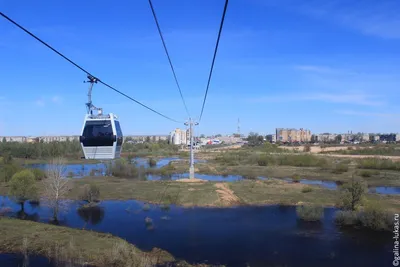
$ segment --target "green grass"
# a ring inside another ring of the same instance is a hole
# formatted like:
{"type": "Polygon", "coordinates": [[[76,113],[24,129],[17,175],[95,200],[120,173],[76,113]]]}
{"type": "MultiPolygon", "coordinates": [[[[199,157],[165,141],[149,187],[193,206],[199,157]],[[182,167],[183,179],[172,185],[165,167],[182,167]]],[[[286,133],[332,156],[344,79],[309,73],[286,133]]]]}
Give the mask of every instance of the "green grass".
{"type": "Polygon", "coordinates": [[[365,159],[362,159],[358,160],[358,168],[369,169],[387,170],[391,170],[400,171],[400,162],[395,162],[391,160],[387,159],[369,158],[365,159]]]}
{"type": "Polygon", "coordinates": [[[303,203],[311,203],[320,204],[323,206],[334,206],[337,195],[336,191],[325,189],[315,186],[312,191],[305,194],[301,191],[307,186],[300,184],[292,184],[279,180],[268,180],[264,181],[243,181],[230,183],[230,187],[238,197],[248,204],[275,204],[284,203],[288,205],[295,205],[303,203]]]}
{"type": "Polygon", "coordinates": [[[399,146],[395,145],[377,145],[371,148],[360,148],[335,151],[329,152],[324,152],[327,153],[337,154],[350,155],[371,155],[392,156],[400,156],[400,150],[399,146]]]}
{"type": "Polygon", "coordinates": [[[170,181],[141,181],[110,177],[88,177],[74,180],[74,186],[67,196],[67,198],[76,199],[79,197],[79,193],[81,189],[85,184],[89,183],[97,185],[100,191],[100,200],[122,200],[133,199],[142,200],[150,203],[167,204],[176,204],[186,206],[214,206],[218,201],[218,196],[212,183],[194,184],[170,181]]]}
{"type": "MultiPolygon", "coordinates": [[[[45,256],[57,260],[75,264],[85,262],[100,267],[106,267],[110,266],[119,267],[130,267],[153,266],[160,264],[166,265],[171,262],[175,261],[172,255],[164,251],[158,249],[154,249],[150,252],[144,252],[120,238],[107,234],[75,229],[70,228],[14,219],[4,218],[0,218],[0,237],[1,235],[0,249],[2,252],[17,253],[24,253],[25,251],[45,256]]],[[[185,262],[181,262],[182,266],[192,266],[185,262]]]]}
{"type": "MultiPolygon", "coordinates": [[[[199,173],[214,175],[238,175],[254,177],[261,176],[261,177],[282,178],[292,177],[294,174],[298,174],[303,179],[317,180],[338,181],[345,182],[351,179],[351,175],[355,172],[356,176],[361,176],[361,174],[355,167],[348,163],[348,168],[341,169],[339,168],[340,171],[333,171],[333,168],[307,167],[285,166],[279,166],[273,165],[263,166],[244,164],[233,166],[221,165],[223,164],[212,162],[200,163],[195,165],[199,173]],[[344,172],[346,169],[349,171],[344,172]]],[[[366,180],[370,186],[400,186],[400,172],[389,170],[382,170],[379,172],[373,172],[373,175],[366,180]]],[[[342,160],[335,164],[339,165],[346,161],[342,160]]]]}

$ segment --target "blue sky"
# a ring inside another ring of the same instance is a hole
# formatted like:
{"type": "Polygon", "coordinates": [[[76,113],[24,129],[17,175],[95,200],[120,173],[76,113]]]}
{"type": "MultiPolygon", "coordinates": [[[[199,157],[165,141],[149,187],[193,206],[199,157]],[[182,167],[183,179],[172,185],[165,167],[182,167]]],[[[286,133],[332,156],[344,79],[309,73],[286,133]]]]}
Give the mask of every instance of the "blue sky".
{"type": "MultiPolygon", "coordinates": [[[[313,132],[400,132],[400,113],[398,106],[400,83],[400,0],[374,1],[338,0],[334,1],[248,0],[230,0],[204,114],[197,132],[206,134],[229,133],[236,131],[238,118],[240,118],[242,134],[254,131],[265,134],[273,132],[276,127],[308,128],[313,132]]],[[[187,116],[174,81],[147,0],[120,1],[116,4],[109,1],[0,1],[0,10],[104,81],[151,107],[178,120],[185,120],[187,116]]],[[[4,19],[0,18],[0,74],[0,135],[32,135],[79,134],[84,119],[87,87],[83,82],[86,78],[83,73],[4,19]]],[[[186,100],[193,118],[199,116],[224,0],[152,0],[186,100]]],[[[175,128],[184,126],[164,119],[99,84],[95,86],[93,94],[94,104],[119,116],[124,134],[166,134],[175,128]]]]}

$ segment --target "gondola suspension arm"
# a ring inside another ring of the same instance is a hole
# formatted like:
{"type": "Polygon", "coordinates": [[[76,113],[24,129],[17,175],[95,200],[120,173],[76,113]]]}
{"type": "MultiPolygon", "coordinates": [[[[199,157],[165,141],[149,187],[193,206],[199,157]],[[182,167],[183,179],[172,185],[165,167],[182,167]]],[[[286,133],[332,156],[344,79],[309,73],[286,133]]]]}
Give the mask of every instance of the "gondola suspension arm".
{"type": "Polygon", "coordinates": [[[92,104],[92,91],[94,83],[96,83],[100,80],[90,75],[89,75],[86,77],[90,80],[84,82],[89,83],[90,83],[88,90],[88,102],[86,103],[87,109],[87,113],[91,115],[93,115],[93,110],[96,110],[98,113],[98,115],[102,115],[102,108],[98,108],[92,104]]]}

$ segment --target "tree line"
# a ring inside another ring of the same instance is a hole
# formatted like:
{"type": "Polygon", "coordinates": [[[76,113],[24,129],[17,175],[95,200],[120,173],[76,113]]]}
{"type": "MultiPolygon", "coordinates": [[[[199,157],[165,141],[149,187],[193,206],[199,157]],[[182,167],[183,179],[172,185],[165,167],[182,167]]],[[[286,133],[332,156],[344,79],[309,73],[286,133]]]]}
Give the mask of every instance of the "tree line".
{"type": "Polygon", "coordinates": [[[80,142],[75,140],[71,141],[68,140],[64,142],[57,142],[57,141],[46,143],[42,142],[34,143],[6,142],[0,142],[0,156],[8,155],[16,158],[36,159],[45,158],[53,158],[62,156],[65,157],[79,157],[83,155],[81,147],[80,142]]]}
{"type": "MultiPolygon", "coordinates": [[[[79,141],[75,140],[72,141],[69,140],[62,142],[57,141],[46,143],[42,142],[34,143],[6,142],[0,142],[0,157],[5,157],[10,156],[14,158],[37,159],[45,159],[61,157],[68,158],[79,158],[83,156],[82,148],[79,141]]],[[[170,144],[166,141],[161,140],[157,142],[133,143],[123,143],[123,152],[141,153],[164,152],[171,154],[179,152],[179,147],[175,145],[170,144]]]]}

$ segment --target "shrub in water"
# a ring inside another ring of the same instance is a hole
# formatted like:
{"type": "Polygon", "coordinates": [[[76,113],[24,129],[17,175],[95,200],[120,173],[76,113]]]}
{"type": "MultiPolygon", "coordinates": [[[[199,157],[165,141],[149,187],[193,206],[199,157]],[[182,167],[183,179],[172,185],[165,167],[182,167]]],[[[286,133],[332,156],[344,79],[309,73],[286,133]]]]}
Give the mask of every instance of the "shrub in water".
{"type": "Polygon", "coordinates": [[[85,184],[83,187],[83,189],[80,195],[80,199],[89,203],[93,203],[99,201],[100,191],[97,185],[93,184],[85,184]]]}
{"type": "Polygon", "coordinates": [[[346,210],[348,211],[338,211],[335,213],[335,217],[334,219],[336,224],[345,226],[354,225],[358,224],[358,216],[357,212],[346,210]]]}
{"type": "Polygon", "coordinates": [[[300,175],[298,174],[293,174],[292,179],[294,183],[299,183],[300,181],[300,175]]]}
{"type": "Polygon", "coordinates": [[[303,193],[307,193],[313,191],[313,188],[309,186],[306,186],[302,188],[301,192],[303,193]]]}
{"type": "Polygon", "coordinates": [[[157,161],[155,159],[151,158],[149,158],[148,163],[150,167],[155,167],[157,165],[157,161]]]}
{"type": "Polygon", "coordinates": [[[307,221],[318,221],[322,220],[324,213],[323,215],[324,210],[323,207],[315,206],[298,206],[296,209],[297,216],[302,220],[307,221]]]}
{"type": "Polygon", "coordinates": [[[26,169],[19,172],[18,172],[12,176],[12,178],[9,183],[10,187],[10,195],[14,197],[15,198],[17,202],[21,204],[21,208],[23,211],[24,206],[24,202],[29,199],[33,199],[37,197],[37,189],[34,175],[31,171],[26,169]]]}
{"type": "Polygon", "coordinates": [[[359,218],[360,224],[364,227],[374,230],[386,230],[391,231],[393,228],[393,222],[392,215],[390,214],[382,208],[381,204],[377,202],[373,202],[369,201],[365,207],[364,210],[359,213],[359,218]]]}
{"type": "Polygon", "coordinates": [[[350,210],[355,211],[362,203],[364,199],[364,195],[366,194],[367,190],[367,184],[361,179],[357,179],[353,177],[352,177],[351,181],[346,183],[340,188],[341,193],[340,191],[339,207],[345,210],[350,210]]]}

